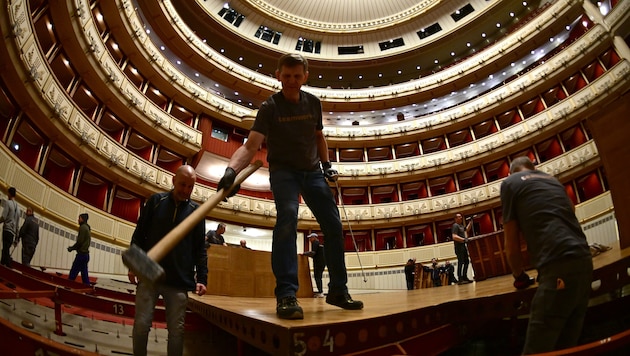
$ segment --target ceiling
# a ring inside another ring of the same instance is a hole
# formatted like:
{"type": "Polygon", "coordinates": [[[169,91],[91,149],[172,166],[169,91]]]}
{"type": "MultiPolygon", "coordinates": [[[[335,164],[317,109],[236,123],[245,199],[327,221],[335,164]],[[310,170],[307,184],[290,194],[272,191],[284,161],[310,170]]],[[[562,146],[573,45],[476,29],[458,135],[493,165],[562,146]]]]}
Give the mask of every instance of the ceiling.
{"type": "MultiPolygon", "coordinates": [[[[405,28],[417,37],[414,30],[427,24],[446,21],[437,15],[444,13],[451,13],[471,3],[476,9],[485,6],[493,12],[473,12],[452,29],[443,31],[436,35],[436,39],[421,46],[405,46],[394,52],[383,51],[379,57],[360,56],[320,55],[302,52],[309,60],[309,81],[306,86],[352,89],[383,86],[410,81],[432,73],[479,51],[491,44],[540,5],[540,0],[524,1],[520,0],[410,1],[321,0],[302,2],[286,0],[247,0],[233,1],[206,0],[202,1],[172,1],[180,17],[207,44],[232,61],[253,70],[273,76],[278,56],[293,45],[287,36],[297,30],[321,38],[323,42],[356,37],[356,30],[324,31],[295,24],[312,22],[338,24],[343,23],[380,22],[380,27],[360,31],[360,40],[366,42],[392,39],[381,34],[390,28],[405,28]],[[290,43],[279,46],[259,40],[250,32],[238,30],[247,27],[248,21],[256,22],[248,26],[255,27],[259,24],[271,24],[284,35],[279,44],[286,39],[290,43]],[[217,8],[229,7],[247,15],[238,29],[218,15],[217,8]]],[[[462,88],[456,88],[445,96],[433,97],[429,100],[396,107],[385,105],[381,110],[351,111],[324,111],[324,126],[373,125],[396,121],[396,113],[403,112],[407,121],[440,111],[468,100],[490,89],[529,63],[519,63],[516,67],[498,68],[491,78],[480,78],[462,88]]],[[[191,78],[197,77],[201,85],[234,102],[256,110],[267,94],[258,96],[234,91],[228,83],[203,74],[203,68],[189,66],[177,48],[168,48],[159,28],[151,28],[151,22],[146,20],[147,32],[157,46],[164,45],[164,52],[183,72],[189,72],[191,78]]],[[[543,48],[526,60],[534,62],[550,49],[543,48]]],[[[140,7],[155,6],[155,0],[138,0],[140,7]]],[[[545,43],[542,47],[553,47],[555,43],[545,43]]]]}

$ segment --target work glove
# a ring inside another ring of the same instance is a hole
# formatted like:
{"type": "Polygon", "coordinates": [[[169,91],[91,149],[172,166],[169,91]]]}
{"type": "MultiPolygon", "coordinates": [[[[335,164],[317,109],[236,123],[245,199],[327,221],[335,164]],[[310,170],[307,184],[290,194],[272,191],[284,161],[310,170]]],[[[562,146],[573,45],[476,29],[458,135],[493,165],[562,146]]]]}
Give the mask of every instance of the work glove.
{"type": "Polygon", "coordinates": [[[334,182],[337,180],[338,176],[338,171],[332,168],[332,166],[330,162],[322,162],[322,168],[325,178],[330,182],[334,182]]]}
{"type": "Polygon", "coordinates": [[[68,253],[69,252],[71,252],[75,249],[71,246],[67,248],[68,253]]]}
{"type": "Polygon", "coordinates": [[[516,277],[513,284],[516,289],[525,289],[531,285],[535,282],[534,278],[529,277],[526,272],[523,271],[518,277],[516,277]]]}
{"type": "MultiPolygon", "coordinates": [[[[229,189],[233,184],[237,174],[233,168],[227,167],[223,176],[220,180],[217,187],[217,191],[220,191],[222,189],[229,189]]],[[[234,196],[240,189],[240,184],[234,187],[227,195],[224,199],[224,201],[227,201],[227,198],[234,196]]]]}

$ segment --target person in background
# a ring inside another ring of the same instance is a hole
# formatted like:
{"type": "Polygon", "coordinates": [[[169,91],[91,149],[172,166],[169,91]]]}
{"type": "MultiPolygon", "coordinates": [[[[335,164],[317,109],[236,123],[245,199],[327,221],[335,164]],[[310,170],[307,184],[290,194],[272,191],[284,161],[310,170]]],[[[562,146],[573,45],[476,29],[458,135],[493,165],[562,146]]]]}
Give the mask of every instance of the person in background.
{"type": "Polygon", "coordinates": [[[588,304],[591,288],[593,267],[591,254],[587,241],[580,224],[575,215],[573,204],[567,195],[564,187],[555,177],[535,169],[534,165],[528,157],[518,157],[510,164],[510,175],[502,182],[500,192],[503,214],[506,257],[514,278],[514,288],[525,289],[535,282],[524,272],[520,240],[521,236],[525,239],[530,260],[538,272],[538,287],[532,300],[523,354],[544,353],[576,346],[579,340],[588,304]]]}
{"type": "Polygon", "coordinates": [[[223,223],[219,223],[216,230],[210,230],[206,233],[205,238],[205,245],[206,249],[212,244],[216,244],[220,245],[227,246],[227,244],[224,239],[223,234],[226,230],[226,225],[223,223]]]}
{"type": "Polygon", "coordinates": [[[241,240],[240,241],[240,246],[241,248],[250,249],[250,250],[252,249],[247,246],[247,241],[243,239],[241,240]]]}
{"type": "Polygon", "coordinates": [[[304,253],[304,255],[313,258],[313,263],[314,277],[316,284],[317,291],[314,297],[324,298],[323,289],[323,283],[322,279],[324,270],[326,266],[324,247],[324,245],[320,243],[318,233],[312,233],[307,236],[311,244],[311,250],[304,253]]]}
{"type": "Polygon", "coordinates": [[[69,273],[69,279],[74,281],[80,272],[81,275],[82,283],[86,285],[90,285],[90,282],[88,274],[89,250],[91,239],[91,229],[87,222],[89,217],[87,213],[79,214],[78,220],[79,228],[76,243],[67,248],[68,252],[75,251],[77,252],[69,273]]]}
{"type": "Polygon", "coordinates": [[[465,228],[463,222],[463,217],[459,212],[455,216],[455,222],[452,226],[452,238],[454,242],[454,247],[458,262],[457,269],[457,277],[459,280],[458,284],[464,284],[473,282],[468,277],[469,256],[466,244],[468,241],[467,234],[470,230],[472,226],[472,220],[471,218],[465,228]]]}
{"type": "Polygon", "coordinates": [[[10,267],[11,261],[11,253],[10,248],[13,243],[14,238],[17,236],[19,224],[20,210],[15,200],[16,194],[16,190],[13,186],[8,189],[8,196],[7,200],[3,201],[3,210],[2,215],[0,218],[0,223],[3,223],[2,238],[3,242],[2,253],[0,264],[10,267]]]}
{"type": "Polygon", "coordinates": [[[459,283],[455,276],[454,269],[454,267],[448,259],[445,263],[444,268],[444,273],[446,273],[448,277],[448,284],[450,285],[459,283]]]}
{"type": "Polygon", "coordinates": [[[29,206],[26,210],[26,217],[24,222],[14,243],[16,247],[20,240],[22,240],[22,264],[29,266],[39,241],[39,225],[37,220],[34,216],[33,209],[29,206]]]}
{"type": "MultiPolygon", "coordinates": [[[[363,303],[352,299],[348,292],[342,226],[338,207],[326,180],[336,181],[338,174],[329,161],[327,142],[324,135],[321,102],[317,97],[300,89],[308,80],[308,62],[301,54],[284,54],[278,61],[276,76],[282,87],[281,91],[274,94],[261,104],[246,142],[235,151],[217,187],[218,190],[231,187],[238,173],[248,165],[266,138],[267,155],[271,186],[277,213],[277,218],[272,237],[272,269],[276,279],[276,315],[283,319],[303,319],[303,311],[296,298],[298,287],[297,219],[300,194],[315,216],[325,237],[325,251],[330,279],[326,303],[345,309],[358,310],[363,308],[363,303]]],[[[239,189],[233,189],[228,194],[232,197],[239,189]]]]}
{"type": "MultiPolygon", "coordinates": [[[[165,303],[168,334],[167,355],[172,356],[182,356],[184,346],[184,324],[189,291],[193,291],[200,296],[206,294],[207,278],[207,251],[204,247],[205,236],[205,222],[202,220],[191,228],[188,232],[159,263],[163,267],[165,275],[161,281],[153,283],[140,281],[132,271],[128,272],[129,281],[137,285],[135,305],[136,309],[132,334],[133,352],[134,356],[146,356],[148,337],[152,324],[154,310],[159,296],[163,297],[165,303]]],[[[170,192],[158,193],[151,196],[141,210],[139,219],[133,234],[131,243],[136,245],[145,251],[149,251],[155,245],[168,233],[200,206],[189,199],[196,181],[196,172],[189,164],[178,167],[172,181],[174,187],[170,192]]]]}
{"type": "Polygon", "coordinates": [[[438,287],[442,286],[441,278],[441,274],[442,270],[441,269],[438,265],[438,261],[437,258],[432,258],[431,263],[431,267],[429,267],[425,266],[424,268],[426,272],[430,273],[431,278],[433,286],[434,287],[438,287]]]}
{"type": "Polygon", "coordinates": [[[404,268],[405,275],[406,279],[406,285],[408,290],[413,290],[415,285],[415,268],[416,258],[412,258],[414,259],[408,259],[408,260],[404,268]]]}

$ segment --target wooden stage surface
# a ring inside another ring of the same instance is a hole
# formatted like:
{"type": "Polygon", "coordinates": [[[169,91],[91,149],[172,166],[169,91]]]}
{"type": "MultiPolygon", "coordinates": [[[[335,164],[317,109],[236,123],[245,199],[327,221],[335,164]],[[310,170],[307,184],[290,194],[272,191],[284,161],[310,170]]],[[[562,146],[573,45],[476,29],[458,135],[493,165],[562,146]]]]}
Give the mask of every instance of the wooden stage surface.
{"type": "MultiPolygon", "coordinates": [[[[275,310],[275,298],[250,298],[207,295],[201,297],[191,296],[189,307],[204,318],[243,341],[273,355],[412,354],[421,350],[423,355],[436,354],[445,351],[468,337],[470,331],[482,326],[486,320],[504,318],[527,314],[536,285],[520,292],[513,288],[511,274],[463,285],[455,285],[423,289],[353,294],[353,298],[364,301],[365,309],[358,311],[348,311],[326,304],[324,298],[298,298],[305,314],[304,320],[284,320],[277,318],[275,310]],[[449,342],[429,342],[437,339],[449,342]]],[[[613,248],[594,257],[594,280],[598,286],[591,296],[598,296],[629,284],[630,248],[620,250],[617,245],[613,248]]],[[[535,277],[535,271],[529,271],[530,276],[535,277]]]]}

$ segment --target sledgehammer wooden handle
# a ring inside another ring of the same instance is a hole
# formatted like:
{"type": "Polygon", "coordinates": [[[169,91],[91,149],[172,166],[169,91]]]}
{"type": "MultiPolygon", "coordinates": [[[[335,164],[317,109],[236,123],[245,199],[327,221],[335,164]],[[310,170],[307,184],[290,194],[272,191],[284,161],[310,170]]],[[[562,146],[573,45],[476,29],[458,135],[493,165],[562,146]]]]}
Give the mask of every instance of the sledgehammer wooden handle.
{"type": "Polygon", "coordinates": [[[241,171],[236,177],[233,185],[228,189],[223,189],[211,196],[191,214],[168,233],[155,245],[147,252],[147,256],[152,260],[158,262],[175,247],[194,226],[204,219],[206,215],[226,197],[233,187],[240,184],[255,171],[262,166],[262,162],[257,160],[241,171]]]}

